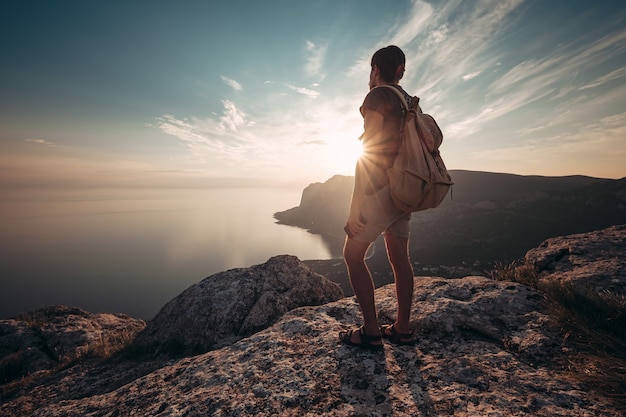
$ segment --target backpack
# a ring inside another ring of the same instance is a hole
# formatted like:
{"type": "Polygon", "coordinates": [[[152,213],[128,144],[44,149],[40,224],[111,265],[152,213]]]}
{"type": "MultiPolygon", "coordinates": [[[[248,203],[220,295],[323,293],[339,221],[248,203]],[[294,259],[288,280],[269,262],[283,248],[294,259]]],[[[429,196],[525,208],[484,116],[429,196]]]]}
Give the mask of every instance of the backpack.
{"type": "Polygon", "coordinates": [[[439,152],[439,148],[443,140],[443,135],[434,118],[427,114],[422,113],[418,97],[413,97],[408,105],[404,96],[398,89],[392,86],[384,85],[394,91],[401,100],[405,111],[401,131],[399,151],[391,167],[387,169],[392,200],[399,209],[408,212],[419,211],[439,206],[454,183],[446,168],[439,152]]]}

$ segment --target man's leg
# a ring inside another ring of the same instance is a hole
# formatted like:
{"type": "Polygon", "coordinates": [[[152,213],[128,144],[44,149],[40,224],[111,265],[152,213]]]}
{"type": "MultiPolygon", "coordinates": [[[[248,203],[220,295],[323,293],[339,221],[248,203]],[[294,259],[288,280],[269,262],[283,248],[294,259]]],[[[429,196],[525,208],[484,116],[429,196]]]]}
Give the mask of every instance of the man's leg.
{"type": "Polygon", "coordinates": [[[414,282],[414,273],[410,261],[408,251],[408,238],[400,237],[390,233],[385,233],[384,237],[389,260],[392,266],[396,288],[398,306],[396,320],[394,326],[397,332],[404,333],[409,333],[409,321],[413,296],[414,282]]]}
{"type": "MultiPolygon", "coordinates": [[[[374,285],[371,274],[365,262],[365,255],[370,244],[358,241],[351,238],[347,238],[344,247],[344,257],[352,287],[360,307],[363,316],[365,333],[369,335],[376,335],[380,334],[378,321],[374,297],[374,285]]],[[[353,334],[353,340],[359,337],[353,334]]],[[[352,342],[358,343],[359,339],[352,342]]],[[[353,333],[358,335],[358,331],[353,333]]]]}

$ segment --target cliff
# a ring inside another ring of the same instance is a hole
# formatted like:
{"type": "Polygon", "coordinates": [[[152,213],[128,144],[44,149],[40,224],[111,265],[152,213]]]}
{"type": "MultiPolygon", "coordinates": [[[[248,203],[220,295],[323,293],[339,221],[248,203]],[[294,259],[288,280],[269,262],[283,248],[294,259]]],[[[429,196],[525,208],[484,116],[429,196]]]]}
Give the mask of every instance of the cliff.
{"type": "MultiPolygon", "coordinates": [[[[550,237],[587,232],[626,223],[626,179],[615,180],[576,176],[555,177],[531,176],[456,170],[450,172],[455,183],[450,194],[438,209],[414,213],[411,222],[411,255],[416,271],[430,272],[434,266],[439,274],[450,277],[459,277],[469,273],[479,273],[492,267],[495,262],[506,262],[521,258],[529,250],[550,237]]],[[[336,176],[323,183],[311,184],[303,190],[300,206],[274,214],[278,222],[301,227],[323,236],[336,257],[340,257],[353,182],[353,177],[336,176]]],[[[373,269],[387,275],[384,245],[379,239],[375,245],[371,261],[373,269]]],[[[328,264],[317,264],[321,268],[328,268],[328,264]]],[[[382,280],[378,284],[390,283],[382,280]]]]}
{"type": "MultiPolygon", "coordinates": [[[[105,359],[89,355],[2,385],[0,414],[10,416],[320,416],[388,415],[399,416],[623,416],[623,412],[610,399],[573,375],[569,366],[579,353],[553,314],[542,293],[518,282],[493,280],[479,275],[456,279],[416,276],[411,325],[420,335],[416,347],[386,345],[383,353],[365,351],[338,344],[337,332],[359,324],[360,314],[354,298],[342,298],[338,288],[293,257],[279,257],[249,269],[228,271],[206,279],[170,302],[154,320],[125,349],[105,359]],[[210,339],[215,332],[220,337],[199,348],[198,342],[203,336],[210,339]],[[181,343],[171,350],[173,338],[181,343]]],[[[626,225],[585,234],[552,239],[527,254],[526,265],[537,267],[540,280],[566,279],[597,291],[624,291],[626,280],[624,256],[626,225]]],[[[375,291],[382,322],[392,322],[395,312],[395,288],[389,284],[375,291]]],[[[14,352],[9,354],[6,327],[20,322],[30,328],[46,327],[18,318],[0,323],[0,343],[4,348],[2,362],[21,350],[20,338],[12,337],[14,352]]],[[[74,310],[66,312],[68,317],[78,313],[74,310]]],[[[89,335],[94,326],[84,326],[89,335]]]]}

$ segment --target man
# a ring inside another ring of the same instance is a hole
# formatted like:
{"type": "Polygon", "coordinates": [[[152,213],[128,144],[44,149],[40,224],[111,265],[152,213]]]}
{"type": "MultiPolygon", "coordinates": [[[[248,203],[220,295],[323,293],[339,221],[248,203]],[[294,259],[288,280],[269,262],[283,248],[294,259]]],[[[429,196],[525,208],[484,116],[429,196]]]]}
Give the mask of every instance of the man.
{"type": "Polygon", "coordinates": [[[396,208],[391,199],[386,171],[392,164],[398,152],[403,113],[403,106],[394,92],[388,88],[374,88],[383,85],[391,85],[403,92],[407,99],[411,98],[398,84],[405,71],[405,54],[396,46],[388,46],[377,51],[372,57],[369,85],[370,89],[360,110],[364,120],[364,132],[361,137],[363,144],[363,155],[357,162],[355,173],[355,182],[346,229],[347,236],[343,252],[351,283],[363,316],[364,326],[345,332],[340,332],[339,337],[343,343],[368,349],[379,350],[383,348],[382,336],[397,344],[413,344],[415,340],[409,328],[409,320],[413,294],[413,272],[408,253],[408,245],[410,214],[396,208]],[[393,325],[379,327],[374,297],[374,285],[371,274],[365,262],[365,256],[369,246],[383,232],[389,260],[393,269],[398,304],[396,320],[393,325]]]}

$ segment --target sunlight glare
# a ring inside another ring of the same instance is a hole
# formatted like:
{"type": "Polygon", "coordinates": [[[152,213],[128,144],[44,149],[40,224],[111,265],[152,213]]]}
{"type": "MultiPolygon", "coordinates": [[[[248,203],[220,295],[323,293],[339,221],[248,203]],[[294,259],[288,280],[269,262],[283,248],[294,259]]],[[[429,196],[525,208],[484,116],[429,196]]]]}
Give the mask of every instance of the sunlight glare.
{"type": "Polygon", "coordinates": [[[339,174],[348,175],[353,175],[356,162],[360,157],[363,151],[362,142],[353,135],[347,136],[335,137],[331,143],[331,156],[329,156],[329,163],[336,168],[339,174]]]}

